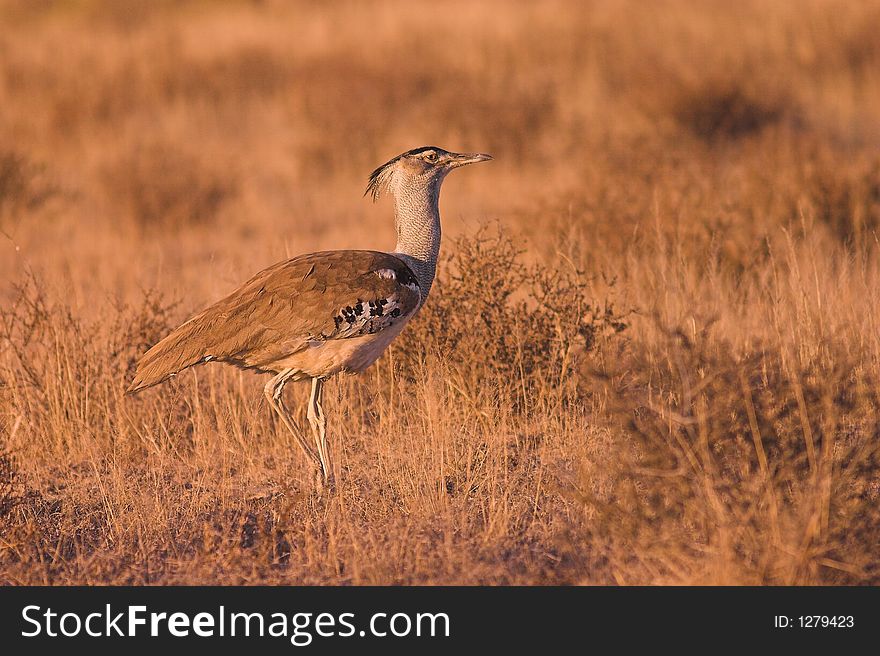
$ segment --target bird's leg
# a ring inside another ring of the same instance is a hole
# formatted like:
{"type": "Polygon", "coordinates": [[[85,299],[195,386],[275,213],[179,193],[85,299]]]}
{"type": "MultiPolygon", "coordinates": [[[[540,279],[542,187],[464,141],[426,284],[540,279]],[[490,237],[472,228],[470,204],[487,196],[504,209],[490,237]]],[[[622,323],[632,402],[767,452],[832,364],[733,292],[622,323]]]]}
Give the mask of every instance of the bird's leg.
{"type": "Polygon", "coordinates": [[[281,418],[283,422],[294,437],[297,443],[309,459],[320,466],[321,462],[320,458],[294,426],[289,413],[284,405],[282,395],[284,385],[292,374],[294,370],[288,369],[278,374],[269,381],[264,388],[264,394],[270,406],[281,418]]]}
{"type": "Polygon", "coordinates": [[[322,398],[323,380],[316,377],[312,379],[312,390],[308,410],[308,418],[313,431],[318,452],[325,485],[329,487],[333,485],[330,456],[326,435],[326,418],[321,404],[322,398]]]}

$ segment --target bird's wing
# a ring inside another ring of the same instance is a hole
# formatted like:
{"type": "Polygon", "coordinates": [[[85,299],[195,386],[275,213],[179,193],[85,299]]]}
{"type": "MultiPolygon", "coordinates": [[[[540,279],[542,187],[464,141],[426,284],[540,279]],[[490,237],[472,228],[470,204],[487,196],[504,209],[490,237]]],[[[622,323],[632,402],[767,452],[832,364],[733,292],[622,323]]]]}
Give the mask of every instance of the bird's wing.
{"type": "Polygon", "coordinates": [[[192,365],[213,360],[229,362],[249,368],[266,369],[273,363],[305,348],[310,342],[349,338],[381,331],[408,317],[418,308],[421,296],[416,278],[404,262],[391,254],[373,251],[351,250],[320,252],[296,257],[265,269],[235,291],[189,320],[150,349],[139,361],[135,379],[128,391],[136,391],[160,382],[192,365]]]}

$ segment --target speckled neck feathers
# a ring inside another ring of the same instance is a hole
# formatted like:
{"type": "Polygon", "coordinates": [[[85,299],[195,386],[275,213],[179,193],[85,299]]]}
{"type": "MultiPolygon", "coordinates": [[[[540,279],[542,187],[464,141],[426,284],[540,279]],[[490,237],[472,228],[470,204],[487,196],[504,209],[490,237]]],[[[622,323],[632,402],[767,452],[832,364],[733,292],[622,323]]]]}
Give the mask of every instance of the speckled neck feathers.
{"type": "Polygon", "coordinates": [[[421,292],[423,304],[427,297],[435,276],[441,237],[441,228],[439,210],[439,194],[443,176],[437,176],[429,180],[419,179],[405,179],[397,181],[391,187],[395,204],[395,220],[397,232],[397,243],[395,251],[407,264],[416,276],[421,292]]]}

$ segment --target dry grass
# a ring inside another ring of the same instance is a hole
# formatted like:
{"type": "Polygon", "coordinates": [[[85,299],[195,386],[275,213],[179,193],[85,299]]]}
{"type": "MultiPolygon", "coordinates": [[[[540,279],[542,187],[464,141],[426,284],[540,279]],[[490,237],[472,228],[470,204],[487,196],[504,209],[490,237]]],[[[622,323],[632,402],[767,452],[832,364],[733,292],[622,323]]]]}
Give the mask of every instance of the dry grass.
{"type": "Polygon", "coordinates": [[[41,3],[6,0],[0,4],[0,579],[5,583],[670,583],[773,584],[880,583],[880,378],[878,230],[880,219],[880,2],[590,2],[484,3],[82,2],[41,3]],[[135,357],[164,332],[265,265],[299,252],[338,247],[386,247],[394,240],[387,203],[371,206],[359,198],[366,173],[392,154],[423,143],[492,153],[497,161],[450,177],[442,201],[447,238],[440,280],[424,312],[367,375],[331,384],[327,406],[341,476],[337,496],[315,497],[299,452],[262,402],[260,379],[212,365],[131,399],[122,396],[135,357]]]}

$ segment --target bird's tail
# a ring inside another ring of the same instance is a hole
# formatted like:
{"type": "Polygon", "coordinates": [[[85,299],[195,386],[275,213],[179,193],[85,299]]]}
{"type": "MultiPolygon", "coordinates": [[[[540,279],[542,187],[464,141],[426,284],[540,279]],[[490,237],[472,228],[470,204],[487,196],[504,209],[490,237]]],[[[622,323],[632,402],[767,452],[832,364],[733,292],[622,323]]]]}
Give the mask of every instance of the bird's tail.
{"type": "Polygon", "coordinates": [[[179,327],[147,351],[138,361],[134,378],[125,394],[132,394],[152,386],[162,383],[188,367],[208,361],[210,358],[205,356],[202,340],[198,339],[199,330],[197,322],[191,320],[179,327]]]}

